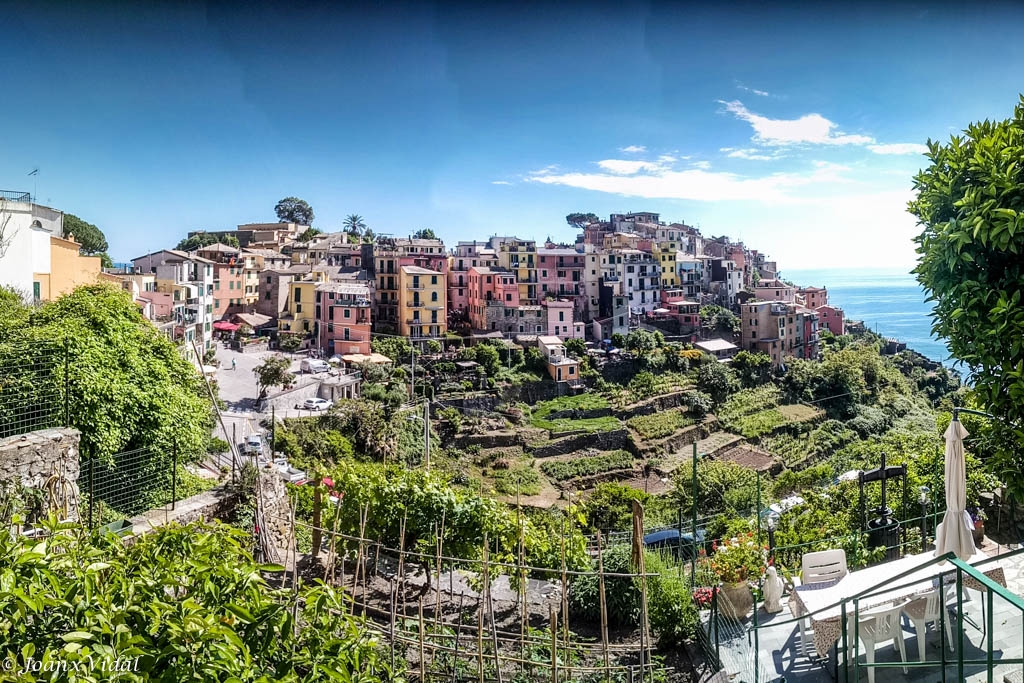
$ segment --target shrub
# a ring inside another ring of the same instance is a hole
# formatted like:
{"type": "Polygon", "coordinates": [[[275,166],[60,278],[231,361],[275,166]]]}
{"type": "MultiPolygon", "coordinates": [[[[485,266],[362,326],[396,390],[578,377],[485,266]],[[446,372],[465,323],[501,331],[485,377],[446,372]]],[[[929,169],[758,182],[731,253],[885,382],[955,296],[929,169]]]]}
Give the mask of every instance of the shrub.
{"type": "Polygon", "coordinates": [[[521,495],[528,496],[538,495],[541,491],[541,481],[540,474],[533,468],[526,466],[520,466],[499,471],[494,473],[494,489],[499,493],[512,496],[516,495],[518,486],[518,491],[521,495]]]}
{"type": "Polygon", "coordinates": [[[208,444],[207,452],[212,454],[221,453],[227,453],[230,449],[230,444],[226,441],[217,437],[211,437],[208,444]]]}
{"type": "Polygon", "coordinates": [[[645,505],[651,500],[651,496],[641,490],[616,482],[605,482],[598,485],[590,494],[582,505],[582,511],[587,521],[588,528],[595,531],[604,530],[626,529],[630,527],[632,515],[632,502],[636,500],[645,505]]]}

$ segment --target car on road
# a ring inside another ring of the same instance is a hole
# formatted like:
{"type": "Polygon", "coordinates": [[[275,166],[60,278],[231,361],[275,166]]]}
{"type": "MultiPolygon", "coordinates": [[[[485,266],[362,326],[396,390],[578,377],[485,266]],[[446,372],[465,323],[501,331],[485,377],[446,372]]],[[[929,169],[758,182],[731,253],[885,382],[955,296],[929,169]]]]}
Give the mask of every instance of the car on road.
{"type": "Polygon", "coordinates": [[[300,370],[305,373],[316,373],[327,372],[330,368],[329,364],[325,360],[317,359],[303,359],[300,364],[300,370]]]}
{"type": "Polygon", "coordinates": [[[244,446],[244,450],[246,454],[260,456],[263,451],[263,440],[261,435],[257,434],[250,434],[246,439],[244,446]]]}
{"type": "Polygon", "coordinates": [[[705,540],[705,533],[701,528],[696,531],[697,543],[694,542],[694,535],[689,532],[682,533],[677,529],[666,529],[648,534],[643,537],[644,546],[651,550],[661,550],[669,552],[677,559],[692,559],[697,555],[697,544],[703,545],[705,540]]]}
{"type": "Polygon", "coordinates": [[[331,407],[331,402],[320,398],[307,398],[301,406],[297,406],[297,408],[316,411],[325,410],[331,407]]]}

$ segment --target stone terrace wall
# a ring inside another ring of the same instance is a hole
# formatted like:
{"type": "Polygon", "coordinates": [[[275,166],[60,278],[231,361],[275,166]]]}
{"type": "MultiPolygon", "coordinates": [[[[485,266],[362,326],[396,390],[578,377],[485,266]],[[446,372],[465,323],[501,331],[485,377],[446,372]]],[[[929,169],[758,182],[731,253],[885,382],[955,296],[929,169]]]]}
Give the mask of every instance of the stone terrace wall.
{"type": "Polygon", "coordinates": [[[68,516],[76,519],[78,506],[79,450],[80,432],[70,427],[37,431],[0,440],[0,482],[18,481],[25,486],[37,489],[45,489],[48,480],[55,476],[65,478],[70,494],[68,516]]]}

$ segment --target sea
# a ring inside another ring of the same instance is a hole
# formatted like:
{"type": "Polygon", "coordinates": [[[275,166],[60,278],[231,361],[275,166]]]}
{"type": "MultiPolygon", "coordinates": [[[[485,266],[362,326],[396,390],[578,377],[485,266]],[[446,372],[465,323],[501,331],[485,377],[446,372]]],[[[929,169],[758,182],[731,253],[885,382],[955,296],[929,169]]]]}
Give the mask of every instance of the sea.
{"type": "Polygon", "coordinates": [[[931,335],[931,305],[925,302],[926,293],[907,268],[853,268],[847,269],[786,269],[780,276],[800,286],[827,287],[829,303],[842,308],[848,320],[861,320],[868,327],[882,336],[896,338],[926,357],[950,367],[953,362],[944,343],[931,335]]]}

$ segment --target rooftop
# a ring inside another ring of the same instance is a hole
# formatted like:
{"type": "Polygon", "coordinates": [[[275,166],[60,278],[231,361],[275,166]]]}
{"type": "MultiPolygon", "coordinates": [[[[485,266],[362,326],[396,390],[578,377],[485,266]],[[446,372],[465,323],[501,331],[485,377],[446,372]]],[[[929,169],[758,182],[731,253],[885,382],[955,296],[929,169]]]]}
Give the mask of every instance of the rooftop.
{"type": "Polygon", "coordinates": [[[417,266],[402,266],[401,270],[407,274],[420,275],[441,275],[440,272],[417,266]]]}
{"type": "Polygon", "coordinates": [[[703,350],[711,352],[724,351],[730,350],[738,348],[735,344],[719,338],[695,343],[695,346],[703,350]]]}

